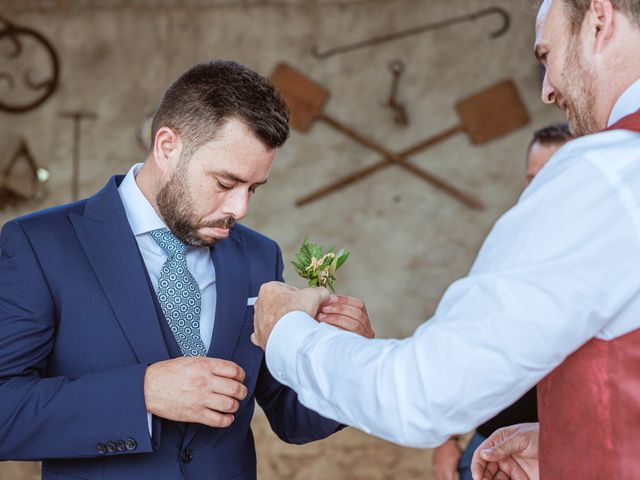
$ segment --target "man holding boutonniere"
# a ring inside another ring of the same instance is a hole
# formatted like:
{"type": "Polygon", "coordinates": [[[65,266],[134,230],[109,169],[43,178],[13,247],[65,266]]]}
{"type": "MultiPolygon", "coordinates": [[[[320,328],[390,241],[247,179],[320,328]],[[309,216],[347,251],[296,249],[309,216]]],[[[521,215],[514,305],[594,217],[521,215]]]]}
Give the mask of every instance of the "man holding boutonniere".
{"type": "MultiPolygon", "coordinates": [[[[163,479],[252,480],[256,478],[255,450],[250,424],[257,400],[276,434],[287,443],[303,443],[324,438],[341,428],[340,423],[324,418],[300,404],[294,391],[275,380],[265,366],[263,351],[252,344],[254,300],[262,283],[282,279],[283,264],[280,250],[274,241],[237,223],[245,216],[251,197],[265,184],[278,147],[282,146],[289,135],[287,107],[268,80],[236,62],[214,61],[193,66],[167,89],[152,122],[153,143],[144,163],[133,166],[126,175],[114,176],[100,192],[85,200],[39,212],[6,223],[0,237],[0,460],[43,460],[43,480],[101,479],[159,480],[163,479]]],[[[330,312],[321,319],[362,334],[371,331],[364,305],[349,297],[335,297],[330,312]]]]}
{"type": "Polygon", "coordinates": [[[577,139],[560,148],[524,192],[516,205],[499,219],[486,240],[469,274],[448,287],[432,318],[417,329],[413,336],[402,340],[370,340],[336,330],[312,319],[329,296],[323,289],[292,291],[274,283],[263,285],[256,307],[256,342],[266,350],[267,365],[277,379],[299,392],[302,403],[329,417],[400,444],[421,447],[438,446],[452,434],[472,430],[538,384],[540,428],[522,427],[511,447],[482,453],[473,467],[474,479],[636,479],[640,470],[640,382],[640,145],[640,22],[640,2],[627,0],[544,0],[537,16],[535,54],[546,68],[542,92],[543,102],[561,107],[577,139]]]}

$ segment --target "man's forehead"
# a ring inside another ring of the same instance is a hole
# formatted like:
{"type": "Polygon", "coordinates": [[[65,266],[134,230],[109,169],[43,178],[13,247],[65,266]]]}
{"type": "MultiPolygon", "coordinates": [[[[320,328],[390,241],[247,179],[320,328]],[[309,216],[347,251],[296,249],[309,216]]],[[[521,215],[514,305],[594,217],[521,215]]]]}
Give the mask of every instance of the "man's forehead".
{"type": "Polygon", "coordinates": [[[535,44],[534,48],[536,55],[541,46],[544,46],[548,32],[544,32],[548,29],[550,15],[555,15],[554,13],[550,13],[552,5],[562,1],[563,0],[545,0],[541,5],[536,20],[536,27],[535,29],[536,33],[535,44]]]}
{"type": "Polygon", "coordinates": [[[554,0],[544,0],[539,8],[538,13],[536,19],[536,35],[539,36],[542,30],[546,20],[548,17],[549,11],[554,0]]]}

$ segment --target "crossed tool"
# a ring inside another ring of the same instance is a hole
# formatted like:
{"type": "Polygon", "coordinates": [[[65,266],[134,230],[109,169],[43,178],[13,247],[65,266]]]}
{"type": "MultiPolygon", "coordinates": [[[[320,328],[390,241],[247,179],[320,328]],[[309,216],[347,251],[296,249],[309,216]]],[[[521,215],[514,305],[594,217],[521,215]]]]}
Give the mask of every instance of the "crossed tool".
{"type": "Polygon", "coordinates": [[[466,132],[473,144],[482,144],[506,134],[526,124],[529,119],[527,112],[513,83],[509,80],[504,81],[458,102],[456,108],[460,123],[420,142],[398,153],[393,152],[328,115],[322,112],[329,95],[328,90],[284,63],[280,63],[272,74],[272,81],[282,94],[290,110],[290,122],[292,127],[303,132],[307,131],[316,120],[322,121],[344,134],[359,144],[381,154],[384,158],[376,163],[346,176],[320,189],[297,200],[295,205],[302,206],[325,197],[391,165],[396,165],[414,174],[470,208],[479,210],[483,208],[482,203],[471,195],[462,191],[445,180],[409,162],[408,158],[458,133],[466,132]]]}

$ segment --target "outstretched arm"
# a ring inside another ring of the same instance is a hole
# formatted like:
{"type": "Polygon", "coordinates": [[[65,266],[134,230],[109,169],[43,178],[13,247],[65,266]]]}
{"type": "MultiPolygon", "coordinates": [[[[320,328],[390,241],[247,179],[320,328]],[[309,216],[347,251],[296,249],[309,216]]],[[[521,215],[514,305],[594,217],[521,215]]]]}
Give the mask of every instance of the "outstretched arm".
{"type": "Polygon", "coordinates": [[[556,172],[546,186],[527,191],[527,198],[498,221],[482,249],[470,274],[448,288],[432,319],[421,325],[411,337],[400,340],[365,339],[313,319],[330,294],[319,289],[297,290],[277,284],[264,284],[255,307],[256,342],[266,350],[267,365],[276,379],[297,391],[303,404],[328,417],[400,444],[418,447],[435,447],[452,434],[471,430],[519,398],[574,351],[604,329],[637,296],[640,280],[634,273],[640,268],[640,252],[637,229],[629,217],[621,214],[625,207],[607,179],[590,162],[573,159],[565,161],[567,172],[556,172]],[[616,222],[603,231],[600,220],[614,218],[616,222]],[[580,192],[580,196],[566,197],[567,188],[580,192]],[[611,294],[610,284],[616,284],[615,296],[611,294]]]}

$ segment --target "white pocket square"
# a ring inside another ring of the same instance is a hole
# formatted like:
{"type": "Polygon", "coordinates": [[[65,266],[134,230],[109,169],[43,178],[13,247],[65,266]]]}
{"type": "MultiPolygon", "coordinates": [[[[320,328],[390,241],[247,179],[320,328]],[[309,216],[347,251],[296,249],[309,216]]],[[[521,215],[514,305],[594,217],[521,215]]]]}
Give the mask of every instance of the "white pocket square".
{"type": "Polygon", "coordinates": [[[247,306],[254,306],[256,302],[257,298],[258,297],[249,297],[247,300],[247,306]]]}

